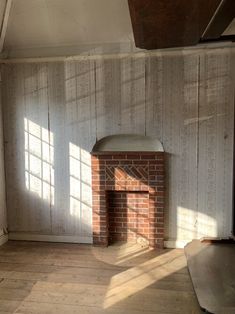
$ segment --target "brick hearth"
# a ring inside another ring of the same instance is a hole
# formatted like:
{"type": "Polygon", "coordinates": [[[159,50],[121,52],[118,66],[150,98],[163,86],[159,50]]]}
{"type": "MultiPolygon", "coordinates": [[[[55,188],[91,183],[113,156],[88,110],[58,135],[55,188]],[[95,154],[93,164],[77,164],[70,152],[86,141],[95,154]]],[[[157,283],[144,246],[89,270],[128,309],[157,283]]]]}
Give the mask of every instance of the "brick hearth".
{"type": "Polygon", "coordinates": [[[116,240],[135,241],[143,241],[148,243],[150,247],[159,248],[163,248],[164,222],[164,194],[165,186],[164,163],[164,152],[137,152],[133,153],[123,152],[102,152],[97,153],[92,153],[92,180],[93,202],[93,243],[106,246],[110,243],[116,240]]]}

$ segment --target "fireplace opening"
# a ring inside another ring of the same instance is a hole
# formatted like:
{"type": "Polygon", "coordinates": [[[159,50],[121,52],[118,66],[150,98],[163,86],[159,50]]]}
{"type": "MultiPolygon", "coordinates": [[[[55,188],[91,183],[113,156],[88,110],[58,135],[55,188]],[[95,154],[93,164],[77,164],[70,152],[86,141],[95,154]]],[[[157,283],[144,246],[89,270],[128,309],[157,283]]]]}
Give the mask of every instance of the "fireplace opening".
{"type": "Polygon", "coordinates": [[[122,241],[127,242],[136,242],[140,244],[145,246],[149,246],[149,193],[145,191],[107,191],[107,195],[108,227],[108,244],[113,244],[113,243],[122,241]]]}

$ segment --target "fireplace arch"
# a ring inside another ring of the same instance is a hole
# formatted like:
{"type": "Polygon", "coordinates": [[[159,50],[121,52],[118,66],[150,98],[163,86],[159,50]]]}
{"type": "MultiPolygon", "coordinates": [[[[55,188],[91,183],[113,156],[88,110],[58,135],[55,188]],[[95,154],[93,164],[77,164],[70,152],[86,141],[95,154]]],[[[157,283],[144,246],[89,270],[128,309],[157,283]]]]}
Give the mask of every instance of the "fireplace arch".
{"type": "Polygon", "coordinates": [[[157,139],[152,137],[142,135],[134,134],[119,134],[115,135],[112,135],[104,137],[98,141],[97,141],[92,150],[93,153],[98,152],[119,151],[117,152],[124,151],[137,151],[164,152],[162,143],[157,139]]]}

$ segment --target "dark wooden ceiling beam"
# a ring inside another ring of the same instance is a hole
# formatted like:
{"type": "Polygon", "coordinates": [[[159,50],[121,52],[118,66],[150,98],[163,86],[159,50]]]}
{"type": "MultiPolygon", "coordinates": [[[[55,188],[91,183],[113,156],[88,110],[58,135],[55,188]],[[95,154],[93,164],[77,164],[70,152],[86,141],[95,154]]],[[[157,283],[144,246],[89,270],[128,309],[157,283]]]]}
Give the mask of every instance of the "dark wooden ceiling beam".
{"type": "Polygon", "coordinates": [[[135,41],[137,47],[147,49],[154,49],[185,46],[194,45],[198,43],[203,33],[214,14],[221,1],[222,0],[141,0],[128,0],[135,41]]]}
{"type": "Polygon", "coordinates": [[[221,42],[235,42],[235,35],[224,35],[222,36],[221,36],[217,38],[201,39],[199,43],[211,43],[216,42],[214,43],[218,42],[216,43],[221,42]]]}
{"type": "Polygon", "coordinates": [[[219,38],[232,21],[235,17],[235,0],[222,0],[221,4],[218,7],[215,14],[210,22],[207,27],[202,37],[203,40],[219,38]]]}

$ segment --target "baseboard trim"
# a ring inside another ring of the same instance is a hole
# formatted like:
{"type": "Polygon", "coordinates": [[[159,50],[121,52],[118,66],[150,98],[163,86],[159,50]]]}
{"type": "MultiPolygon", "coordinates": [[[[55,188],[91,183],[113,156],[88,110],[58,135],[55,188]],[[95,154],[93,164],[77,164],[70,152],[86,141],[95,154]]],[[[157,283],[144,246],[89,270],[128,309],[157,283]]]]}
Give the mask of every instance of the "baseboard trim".
{"type": "Polygon", "coordinates": [[[192,241],[191,239],[189,240],[170,240],[164,241],[164,247],[167,248],[174,248],[172,249],[179,248],[184,248],[188,243],[192,241]]]}
{"type": "Polygon", "coordinates": [[[0,246],[4,244],[8,241],[8,234],[4,234],[0,236],[0,246]]]}
{"type": "Polygon", "coordinates": [[[10,232],[8,235],[8,239],[11,240],[31,241],[51,242],[58,242],[71,243],[92,244],[92,237],[86,236],[81,236],[61,235],[51,235],[39,234],[35,234],[19,232],[10,232]]]}

